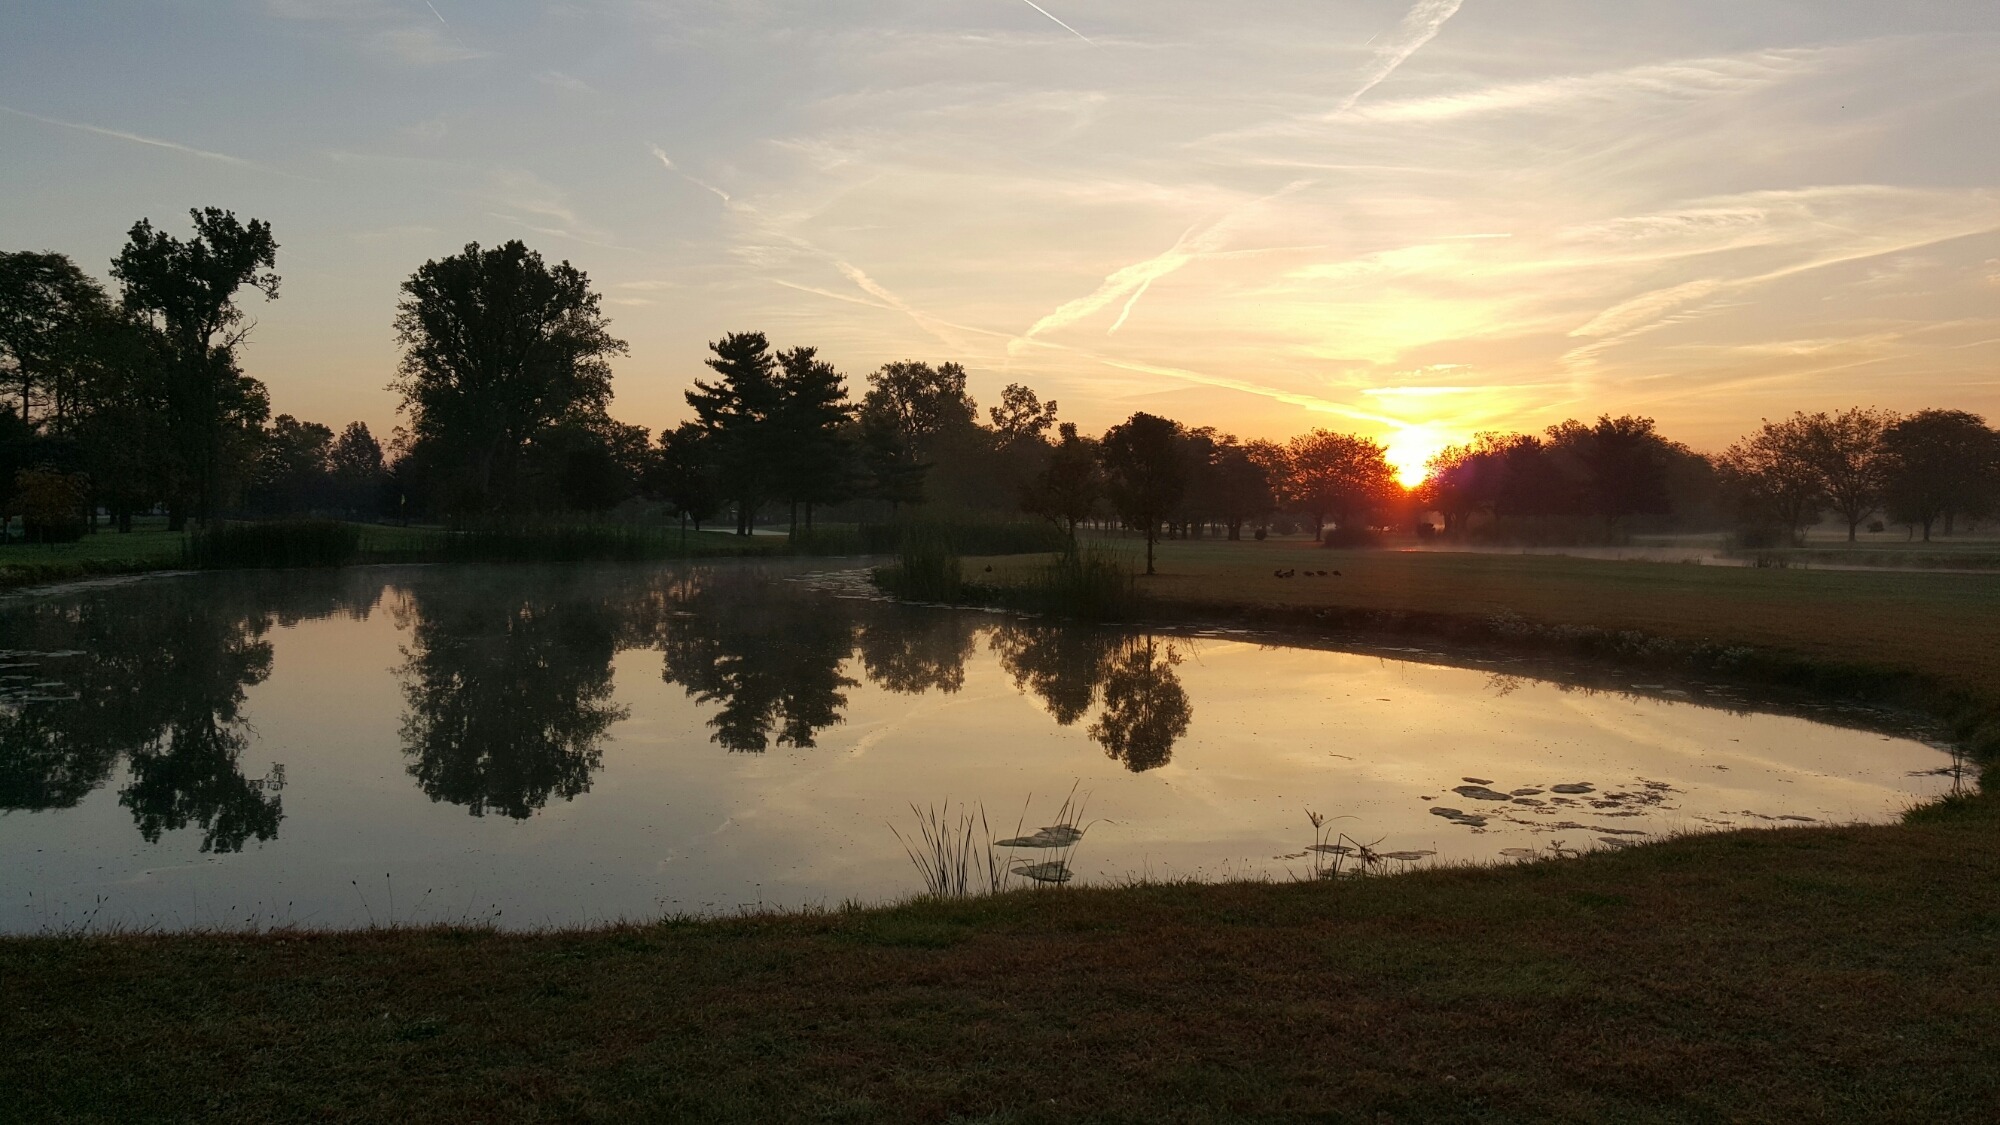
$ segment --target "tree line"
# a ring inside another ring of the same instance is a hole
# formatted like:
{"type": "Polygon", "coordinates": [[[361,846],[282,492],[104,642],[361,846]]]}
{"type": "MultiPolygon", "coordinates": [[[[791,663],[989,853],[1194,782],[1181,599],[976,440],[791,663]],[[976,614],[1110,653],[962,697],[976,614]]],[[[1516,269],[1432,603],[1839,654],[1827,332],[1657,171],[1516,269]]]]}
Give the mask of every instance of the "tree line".
{"type": "Polygon", "coordinates": [[[856,400],[844,375],[808,345],[777,346],[763,332],[732,332],[709,345],[708,372],[685,392],[692,418],[656,434],[611,418],[612,360],[625,352],[586,273],[513,241],[428,260],[402,283],[393,323],[403,356],[393,382],[404,421],[386,447],[359,421],[340,429],[271,412],[266,387],[241,369],[249,296],[278,297],[277,244],[269,224],[213,208],[191,212],[193,235],[181,238],[138,221],[111,267],[116,298],[61,253],[0,253],[0,380],[9,409],[0,413],[0,519],[21,518],[33,536],[61,539],[94,527],[100,512],[123,531],[136,513],[164,511],[172,528],[232,516],[320,515],[455,521],[606,511],[626,505],[695,526],[726,519],[742,535],[773,515],[797,532],[830,511],[846,522],[897,517],[919,507],[1048,519],[1073,539],[1083,525],[1116,523],[1145,537],[1149,570],[1158,539],[1300,530],[1327,541],[1360,543],[1389,525],[1441,536],[1603,534],[1638,527],[1735,527],[1750,535],[1793,537],[1831,511],[1854,532],[1877,514],[1929,535],[1992,512],[2000,487],[2000,442],[1977,415],[1932,409],[1905,417],[1865,408],[1772,421],[1713,458],[1665,437],[1643,416],[1564,421],[1541,434],[1489,433],[1438,453],[1419,487],[1405,490],[1377,440],[1320,428],[1281,443],[1247,439],[1141,412],[1093,437],[1057,417],[1058,405],[1015,383],[982,413],[957,362],[897,361],[868,374],[856,400]]]}

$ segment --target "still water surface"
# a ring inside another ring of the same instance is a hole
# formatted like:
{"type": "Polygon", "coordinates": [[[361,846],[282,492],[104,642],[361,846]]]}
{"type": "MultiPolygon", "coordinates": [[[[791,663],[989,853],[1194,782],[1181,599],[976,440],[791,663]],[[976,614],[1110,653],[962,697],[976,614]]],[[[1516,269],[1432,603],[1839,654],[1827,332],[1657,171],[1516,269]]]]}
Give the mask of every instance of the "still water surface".
{"type": "Polygon", "coordinates": [[[854,580],[755,563],[688,568],[485,569],[375,568],[322,573],[192,575],[0,602],[0,930],[444,921],[536,926],[902,896],[920,887],[890,826],[911,831],[910,803],[983,802],[1000,837],[1044,826],[1073,785],[1087,800],[1088,833],[1071,861],[1079,883],[1139,876],[1284,876],[1312,871],[1310,808],[1355,840],[1412,857],[1379,866],[1591,850],[1699,828],[1883,820],[1950,787],[1945,754],[1921,741],[1761,712],[1656,685],[1589,691],[1513,671],[1272,645],[1241,633],[1162,634],[885,603],[858,596],[854,580]]]}

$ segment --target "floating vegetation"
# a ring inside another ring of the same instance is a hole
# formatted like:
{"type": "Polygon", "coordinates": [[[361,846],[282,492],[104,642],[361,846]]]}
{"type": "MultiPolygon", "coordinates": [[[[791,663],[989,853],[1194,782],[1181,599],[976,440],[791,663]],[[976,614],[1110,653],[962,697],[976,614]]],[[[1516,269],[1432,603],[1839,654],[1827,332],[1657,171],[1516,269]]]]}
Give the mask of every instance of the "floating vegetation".
{"type": "Polygon", "coordinates": [[[1489,819],[1485,816],[1466,813],[1456,808],[1434,807],[1429,810],[1431,814],[1471,828],[1482,829],[1486,827],[1489,819]]]}
{"type": "Polygon", "coordinates": [[[1063,848],[1073,846],[1081,840],[1084,831],[1071,824],[1060,824],[1041,828],[1031,835],[998,841],[994,846],[1013,848],[1063,848]]]}
{"type": "Polygon", "coordinates": [[[1505,802],[1511,799],[1509,795],[1495,791],[1483,785],[1462,785],[1455,787],[1452,791],[1469,799],[1499,802],[1505,802]]]}
{"type": "Polygon", "coordinates": [[[1059,861],[1046,861],[1013,868],[1011,873],[1036,882],[1058,884],[1067,883],[1072,879],[1072,873],[1066,863],[1059,861]]]}

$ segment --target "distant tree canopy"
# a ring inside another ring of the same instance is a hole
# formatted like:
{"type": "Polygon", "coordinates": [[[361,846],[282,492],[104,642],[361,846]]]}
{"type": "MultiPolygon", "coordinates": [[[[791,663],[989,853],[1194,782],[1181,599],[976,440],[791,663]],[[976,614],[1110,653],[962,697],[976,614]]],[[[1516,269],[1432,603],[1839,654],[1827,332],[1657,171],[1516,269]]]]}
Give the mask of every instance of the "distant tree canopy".
{"type": "Polygon", "coordinates": [[[531,443],[567,423],[586,433],[602,433],[611,392],[610,356],[625,353],[626,345],[611,335],[587,276],[565,261],[552,267],[518,240],[489,249],[472,242],[459,254],[425,263],[404,283],[394,327],[405,352],[399,378],[389,385],[401,394],[415,440],[435,444],[444,463],[456,466],[451,508],[476,512],[514,508],[522,502],[523,465],[531,443]]]}
{"type": "Polygon", "coordinates": [[[1404,489],[1376,437],[1318,429],[1281,441],[1241,439],[1211,427],[1140,412],[1093,438],[1025,383],[1008,382],[983,410],[962,363],[908,358],[883,364],[853,386],[817,347],[735,332],[710,344],[706,375],[685,392],[691,418],[651,431],[611,418],[612,360],[625,353],[586,274],[511,240],[425,262],[403,283],[393,322],[404,355],[393,383],[406,424],[383,442],[360,421],[338,428],[271,409],[265,384],[242,369],[248,295],[278,296],[277,243],[269,223],[203,207],[185,237],[136,222],[109,271],[115,294],[59,252],[0,252],[0,541],[19,524],[44,541],[90,533],[102,515],[128,531],[135,515],[164,509],[171,527],[233,515],[466,520],[565,513],[702,524],[727,517],[741,534],[777,513],[796,531],[826,517],[844,525],[905,517],[918,508],[951,516],[1046,519],[1073,544],[1084,527],[1115,521],[1146,536],[1149,573],[1161,538],[1335,529],[1344,543],[1384,526],[1412,525],[1425,534],[1600,542],[1638,531],[1732,527],[1743,536],[1799,538],[1826,513],[1838,514],[1851,540],[1878,515],[1930,537],[2000,511],[2000,441],[1979,415],[1938,408],[1905,416],[1864,406],[1771,420],[1712,458],[1661,435],[1651,418],[1629,415],[1566,420],[1537,433],[1483,433],[1437,453],[1419,487],[1404,489]]]}

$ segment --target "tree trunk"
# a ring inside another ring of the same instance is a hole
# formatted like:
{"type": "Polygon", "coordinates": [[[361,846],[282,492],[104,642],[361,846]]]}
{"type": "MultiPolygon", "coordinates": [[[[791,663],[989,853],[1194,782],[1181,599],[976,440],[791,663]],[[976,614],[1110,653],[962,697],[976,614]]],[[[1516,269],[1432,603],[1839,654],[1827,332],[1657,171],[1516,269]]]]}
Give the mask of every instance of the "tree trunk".
{"type": "Polygon", "coordinates": [[[1155,575],[1154,554],[1155,544],[1158,534],[1158,524],[1149,522],[1146,533],[1146,575],[1151,576],[1155,575]]]}

